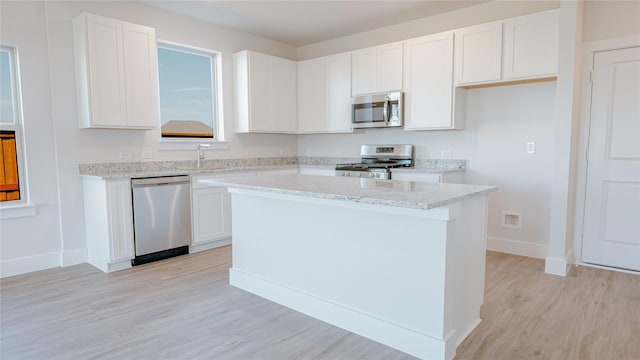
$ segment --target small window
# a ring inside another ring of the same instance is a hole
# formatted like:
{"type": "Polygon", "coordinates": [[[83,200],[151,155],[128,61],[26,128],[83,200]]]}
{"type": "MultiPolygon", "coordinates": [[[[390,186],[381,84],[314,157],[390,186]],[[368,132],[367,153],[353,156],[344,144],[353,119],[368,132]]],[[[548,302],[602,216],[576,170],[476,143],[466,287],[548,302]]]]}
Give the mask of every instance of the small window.
{"type": "Polygon", "coordinates": [[[178,45],[161,43],[158,48],[161,132],[163,140],[178,139],[195,139],[200,141],[204,139],[221,140],[218,131],[219,116],[220,112],[218,98],[217,80],[218,53],[178,45]]]}
{"type": "Polygon", "coordinates": [[[11,201],[18,201],[24,198],[21,194],[21,168],[22,162],[20,157],[21,129],[20,112],[17,81],[17,70],[16,64],[15,49],[3,46],[0,46],[0,202],[11,201]]]}

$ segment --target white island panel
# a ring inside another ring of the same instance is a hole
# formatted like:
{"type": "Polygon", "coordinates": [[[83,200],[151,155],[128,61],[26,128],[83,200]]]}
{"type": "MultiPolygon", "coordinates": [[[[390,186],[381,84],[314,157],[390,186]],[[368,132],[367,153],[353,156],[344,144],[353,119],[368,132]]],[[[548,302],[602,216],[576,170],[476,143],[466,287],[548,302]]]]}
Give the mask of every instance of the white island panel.
{"type": "Polygon", "coordinates": [[[405,203],[411,188],[407,183],[395,182],[395,187],[381,184],[385,189],[370,190],[371,183],[362,182],[362,196],[384,193],[383,202],[374,204],[345,196],[345,188],[353,189],[360,180],[343,178],[332,184],[333,196],[318,197],[316,191],[301,191],[300,185],[307,181],[307,186],[322,177],[300,177],[285,181],[279,190],[273,187],[274,177],[251,180],[225,179],[226,185],[231,187],[233,216],[233,267],[230,271],[231,284],[296,310],[415,356],[426,359],[451,359],[455,354],[455,348],[480,323],[479,312],[483,299],[486,237],[486,193],[494,188],[478,189],[445,206],[429,209],[396,206],[405,203]],[[394,192],[401,193],[392,206],[384,205],[384,201],[390,201],[394,192]]]}

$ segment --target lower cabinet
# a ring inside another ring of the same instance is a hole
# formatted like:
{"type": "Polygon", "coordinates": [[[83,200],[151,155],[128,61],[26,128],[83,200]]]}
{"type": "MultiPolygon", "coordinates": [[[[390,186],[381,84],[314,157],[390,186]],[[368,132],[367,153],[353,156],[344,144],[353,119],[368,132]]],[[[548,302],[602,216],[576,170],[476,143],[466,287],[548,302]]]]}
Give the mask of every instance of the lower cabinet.
{"type": "Polygon", "coordinates": [[[97,177],[87,176],[83,178],[85,225],[85,230],[87,242],[88,262],[103,271],[108,272],[125,268],[132,266],[130,260],[135,256],[134,247],[133,216],[131,192],[131,184],[129,179],[105,179],[97,177]]]}
{"type": "Polygon", "coordinates": [[[417,182],[440,183],[463,183],[463,172],[459,171],[448,172],[440,173],[433,173],[417,171],[396,170],[392,170],[392,180],[413,181],[417,182]]]}
{"type": "Polygon", "coordinates": [[[229,239],[231,236],[231,206],[230,195],[225,187],[209,187],[205,188],[192,190],[192,224],[193,244],[196,245],[223,239],[229,239]]]}

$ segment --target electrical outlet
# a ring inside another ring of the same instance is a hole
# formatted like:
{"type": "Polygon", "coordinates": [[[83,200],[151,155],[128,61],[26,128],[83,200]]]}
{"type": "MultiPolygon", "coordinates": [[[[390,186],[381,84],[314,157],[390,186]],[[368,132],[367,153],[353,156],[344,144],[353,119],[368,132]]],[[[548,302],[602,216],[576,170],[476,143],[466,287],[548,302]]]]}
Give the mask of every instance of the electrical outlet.
{"type": "Polygon", "coordinates": [[[522,229],[522,213],[517,211],[507,210],[502,210],[501,227],[505,228],[518,229],[522,229]]]}
{"type": "Polygon", "coordinates": [[[148,150],[146,150],[142,152],[141,157],[143,159],[152,159],[152,151],[148,150]]]}
{"type": "Polygon", "coordinates": [[[451,151],[449,150],[442,150],[441,153],[441,157],[444,158],[451,158],[451,151]]]}
{"type": "Polygon", "coordinates": [[[526,145],[526,153],[529,154],[535,154],[535,142],[527,142],[526,145]]]}
{"type": "Polygon", "coordinates": [[[119,155],[120,159],[123,160],[127,160],[131,159],[131,152],[120,152],[119,155]]]}

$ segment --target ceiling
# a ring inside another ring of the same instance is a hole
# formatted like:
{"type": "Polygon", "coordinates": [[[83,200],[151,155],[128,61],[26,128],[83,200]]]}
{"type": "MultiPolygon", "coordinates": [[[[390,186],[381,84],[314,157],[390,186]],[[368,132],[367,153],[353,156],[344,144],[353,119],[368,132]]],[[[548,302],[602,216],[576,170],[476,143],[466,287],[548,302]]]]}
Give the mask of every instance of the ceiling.
{"type": "Polygon", "coordinates": [[[174,13],[188,16],[214,24],[265,37],[295,46],[301,46],[337,38],[382,27],[438,14],[484,3],[489,0],[424,0],[420,1],[392,0],[358,0],[354,1],[338,0],[328,0],[324,1],[304,0],[272,1],[267,0],[255,1],[236,0],[232,1],[202,0],[198,1],[188,0],[181,1],[169,0],[139,0],[140,3],[174,13]]]}

